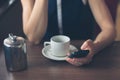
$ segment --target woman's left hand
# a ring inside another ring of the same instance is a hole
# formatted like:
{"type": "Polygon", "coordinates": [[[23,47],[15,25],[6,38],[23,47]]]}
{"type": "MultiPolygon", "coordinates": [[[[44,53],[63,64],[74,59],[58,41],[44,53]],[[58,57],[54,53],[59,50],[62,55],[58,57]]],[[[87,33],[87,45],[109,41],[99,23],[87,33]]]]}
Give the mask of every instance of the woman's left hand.
{"type": "MultiPolygon", "coordinates": [[[[89,50],[89,53],[86,57],[82,58],[68,58],[70,57],[66,58],[66,61],[73,65],[78,66],[82,66],[82,65],[90,63],[92,60],[93,55],[94,57],[95,51],[95,46],[92,40],[89,39],[85,41],[81,47],[81,50],[89,50]]],[[[68,53],[68,55],[69,55],[69,54],[68,53]]]]}

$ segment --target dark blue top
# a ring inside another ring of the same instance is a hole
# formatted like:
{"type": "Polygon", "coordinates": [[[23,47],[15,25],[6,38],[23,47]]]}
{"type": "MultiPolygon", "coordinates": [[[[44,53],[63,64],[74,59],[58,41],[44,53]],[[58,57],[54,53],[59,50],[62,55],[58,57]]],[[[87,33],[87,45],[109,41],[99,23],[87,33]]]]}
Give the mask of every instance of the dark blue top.
{"type": "MultiPolygon", "coordinates": [[[[64,34],[68,36],[72,39],[81,39],[79,40],[83,39],[85,40],[87,39],[91,39],[93,34],[93,32],[94,20],[88,4],[86,5],[85,6],[82,2],[82,0],[62,0],[62,13],[63,17],[62,15],[63,23],[63,30],[64,34]]],[[[48,11],[48,26],[46,34],[44,38],[45,40],[49,40],[50,38],[51,37],[57,34],[59,34],[58,26],[57,15],[57,7],[56,0],[49,0],[48,11]]]]}

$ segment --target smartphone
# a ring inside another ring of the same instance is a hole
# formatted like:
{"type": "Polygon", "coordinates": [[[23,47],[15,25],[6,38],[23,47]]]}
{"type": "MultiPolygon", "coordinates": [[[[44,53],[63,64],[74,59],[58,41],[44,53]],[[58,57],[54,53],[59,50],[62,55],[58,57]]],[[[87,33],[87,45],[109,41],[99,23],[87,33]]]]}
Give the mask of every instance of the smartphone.
{"type": "Polygon", "coordinates": [[[89,51],[90,50],[78,50],[77,52],[73,52],[67,57],[72,58],[79,58],[86,57],[88,55],[89,51]]]}

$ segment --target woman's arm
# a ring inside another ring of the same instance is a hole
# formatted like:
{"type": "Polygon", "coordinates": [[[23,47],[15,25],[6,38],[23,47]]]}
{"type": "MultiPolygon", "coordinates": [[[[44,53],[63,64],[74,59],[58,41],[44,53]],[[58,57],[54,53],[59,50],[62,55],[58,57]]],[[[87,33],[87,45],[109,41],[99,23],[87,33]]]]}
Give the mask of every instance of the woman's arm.
{"type": "Polygon", "coordinates": [[[88,55],[84,58],[76,58],[70,59],[72,58],[66,58],[66,62],[67,61],[72,64],[78,66],[80,66],[84,64],[89,64],[87,63],[91,62],[93,56],[101,50],[107,46],[111,43],[112,43],[116,36],[116,34],[115,27],[113,22],[109,11],[104,1],[105,0],[87,0],[89,1],[89,5],[90,5],[92,11],[97,23],[98,23],[101,29],[101,31],[98,35],[94,41],[90,40],[86,40],[81,47],[82,50],[88,50],[90,51],[88,55]]]}
{"type": "Polygon", "coordinates": [[[48,0],[21,0],[22,5],[23,9],[23,30],[29,41],[35,44],[38,44],[39,43],[41,39],[44,35],[46,31],[47,25],[47,21],[48,7],[48,0]]]}
{"type": "Polygon", "coordinates": [[[112,18],[106,4],[105,5],[105,0],[88,0],[89,2],[90,7],[92,11],[96,21],[100,27],[101,28],[101,32],[100,32],[94,41],[95,46],[96,50],[97,53],[99,51],[108,45],[115,39],[116,35],[115,26],[113,22],[112,18]]]}

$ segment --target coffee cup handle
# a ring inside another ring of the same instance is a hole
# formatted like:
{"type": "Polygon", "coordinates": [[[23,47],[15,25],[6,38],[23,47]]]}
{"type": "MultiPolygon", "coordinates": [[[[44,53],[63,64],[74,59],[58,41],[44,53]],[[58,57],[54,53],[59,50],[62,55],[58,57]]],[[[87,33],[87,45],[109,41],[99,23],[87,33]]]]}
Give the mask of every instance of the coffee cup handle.
{"type": "Polygon", "coordinates": [[[44,47],[47,47],[45,46],[52,44],[49,42],[44,42],[44,47]]]}

